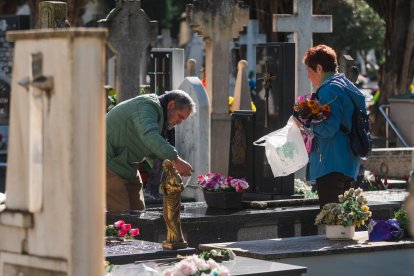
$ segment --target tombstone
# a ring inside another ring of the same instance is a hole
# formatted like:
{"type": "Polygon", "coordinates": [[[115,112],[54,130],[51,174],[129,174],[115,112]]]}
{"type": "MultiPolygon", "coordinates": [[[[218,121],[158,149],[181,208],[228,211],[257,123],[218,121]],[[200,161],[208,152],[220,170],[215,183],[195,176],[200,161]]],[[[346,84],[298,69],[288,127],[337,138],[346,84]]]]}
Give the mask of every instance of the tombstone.
{"type": "Polygon", "coordinates": [[[130,240],[132,241],[118,242],[111,244],[107,244],[105,247],[105,259],[111,264],[119,265],[123,264],[134,263],[140,263],[149,262],[152,260],[158,260],[163,259],[174,258],[178,255],[184,256],[189,255],[196,254],[196,249],[188,247],[184,249],[167,250],[163,250],[161,243],[158,243],[140,240],[130,240]]]}
{"type": "Polygon", "coordinates": [[[195,1],[187,6],[186,12],[188,20],[193,29],[202,36],[205,42],[206,56],[206,89],[210,100],[211,108],[211,168],[213,172],[227,174],[228,172],[229,145],[228,141],[230,134],[230,117],[228,107],[229,85],[230,66],[229,59],[229,44],[233,39],[238,37],[241,29],[248,23],[249,9],[240,3],[233,0],[225,1],[195,1]]]}
{"type": "Polygon", "coordinates": [[[67,20],[67,3],[63,2],[53,1],[44,1],[39,3],[39,20],[38,24],[39,28],[43,29],[48,28],[53,28],[51,29],[59,28],[70,27],[69,23],[67,20]]]}
{"type": "Polygon", "coordinates": [[[251,110],[251,102],[250,89],[248,81],[248,76],[247,69],[248,65],[246,61],[245,60],[241,60],[238,64],[238,69],[236,82],[233,96],[234,100],[232,105],[233,109],[233,111],[240,110],[251,110]]]}
{"type": "Polygon", "coordinates": [[[150,19],[141,8],[141,1],[137,0],[118,0],[114,9],[109,13],[105,19],[98,21],[99,25],[109,29],[109,41],[111,46],[117,55],[116,62],[117,82],[116,80],[117,102],[121,102],[139,95],[139,86],[143,81],[141,77],[143,64],[146,62],[147,48],[152,44],[156,43],[158,31],[158,25],[157,21],[151,21],[150,19]]]}
{"type": "MultiPolygon", "coordinates": [[[[191,37],[191,40],[186,44],[184,49],[185,51],[185,58],[188,59],[194,59],[199,66],[200,68],[204,67],[205,61],[204,55],[205,47],[203,40],[198,34],[194,32],[191,37]]],[[[199,73],[196,75],[199,76],[199,73]]]]}
{"type": "Polygon", "coordinates": [[[165,93],[165,91],[170,91],[178,88],[184,78],[184,50],[177,48],[153,48],[150,53],[150,67],[148,73],[150,77],[150,87],[151,93],[156,93],[157,95],[161,95],[165,93]]]}
{"type": "MultiPolygon", "coordinates": [[[[259,44],[255,47],[257,52],[256,59],[257,61],[256,72],[257,94],[254,102],[256,106],[256,120],[254,132],[255,140],[269,133],[285,126],[289,118],[293,112],[293,107],[295,100],[294,94],[295,68],[295,43],[268,43],[266,44],[259,44]],[[266,83],[269,86],[267,91],[266,83]]],[[[254,146],[255,162],[253,168],[255,175],[253,192],[260,193],[270,194],[274,197],[284,197],[294,194],[293,178],[293,174],[283,177],[274,178],[270,166],[267,161],[264,147],[254,146]]]]}
{"type": "Polygon", "coordinates": [[[257,44],[267,43],[266,34],[259,34],[259,24],[258,20],[249,20],[246,34],[240,35],[239,42],[240,45],[245,45],[246,49],[245,54],[248,65],[247,73],[253,72],[254,74],[256,70],[256,53],[255,48],[257,44]]]}
{"type": "Polygon", "coordinates": [[[253,132],[255,128],[255,123],[256,119],[255,115],[255,111],[247,110],[236,110],[231,115],[230,151],[229,166],[229,175],[235,178],[244,178],[249,184],[248,192],[254,192],[255,170],[254,171],[255,163],[254,148],[253,144],[255,136],[253,132]]]}
{"type": "Polygon", "coordinates": [[[273,32],[294,32],[294,41],[297,45],[295,54],[296,58],[296,68],[297,76],[295,90],[295,96],[309,94],[312,90],[311,84],[308,79],[306,69],[302,61],[303,56],[308,49],[313,46],[312,33],[328,33],[332,32],[332,16],[328,15],[312,15],[312,0],[293,0],[293,14],[273,14],[273,32]]]}
{"type": "Polygon", "coordinates": [[[209,100],[204,87],[198,77],[186,77],[178,89],[180,89],[188,93],[195,103],[197,112],[176,127],[176,148],[181,157],[192,165],[194,170],[188,184],[184,182],[186,187],[182,193],[183,196],[187,197],[194,198],[198,201],[203,201],[203,194],[197,183],[197,176],[201,174],[205,174],[210,172],[210,121],[209,100]]]}
{"type": "Polygon", "coordinates": [[[42,30],[9,32],[6,38],[15,42],[12,87],[12,95],[10,121],[10,137],[6,189],[7,195],[6,204],[7,208],[0,215],[0,233],[8,233],[0,238],[0,275],[103,275],[104,214],[105,194],[105,149],[105,100],[103,72],[106,29],[42,30]]]}

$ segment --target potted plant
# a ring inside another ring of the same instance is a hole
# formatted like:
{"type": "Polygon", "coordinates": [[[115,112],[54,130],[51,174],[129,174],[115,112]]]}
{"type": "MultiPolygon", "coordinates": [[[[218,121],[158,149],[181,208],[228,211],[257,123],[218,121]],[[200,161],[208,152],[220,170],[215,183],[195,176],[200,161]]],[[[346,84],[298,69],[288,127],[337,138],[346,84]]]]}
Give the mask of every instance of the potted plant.
{"type": "Polygon", "coordinates": [[[367,205],[367,199],[364,197],[360,188],[356,189],[351,188],[342,195],[338,195],[339,203],[329,203],[325,205],[315,219],[315,225],[319,225],[326,224],[326,237],[332,239],[352,239],[355,232],[355,226],[365,225],[365,221],[370,218],[372,214],[367,205]]]}
{"type": "Polygon", "coordinates": [[[198,184],[203,192],[207,205],[210,207],[226,209],[239,208],[241,207],[241,202],[242,192],[249,187],[248,183],[244,179],[240,179],[234,178],[230,176],[226,177],[219,173],[211,173],[207,174],[198,176],[198,184]]]}

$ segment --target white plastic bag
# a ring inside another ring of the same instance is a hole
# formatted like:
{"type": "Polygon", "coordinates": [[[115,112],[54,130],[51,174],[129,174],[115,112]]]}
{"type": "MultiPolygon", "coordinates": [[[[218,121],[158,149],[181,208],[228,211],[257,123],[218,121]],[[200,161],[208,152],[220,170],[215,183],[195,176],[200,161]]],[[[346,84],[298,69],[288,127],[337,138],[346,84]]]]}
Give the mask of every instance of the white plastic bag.
{"type": "Polygon", "coordinates": [[[272,132],[255,141],[253,144],[259,146],[264,146],[267,159],[272,171],[274,177],[285,176],[295,172],[305,166],[309,160],[306,148],[300,130],[295,123],[291,115],[288,121],[287,125],[281,129],[272,132]]]}

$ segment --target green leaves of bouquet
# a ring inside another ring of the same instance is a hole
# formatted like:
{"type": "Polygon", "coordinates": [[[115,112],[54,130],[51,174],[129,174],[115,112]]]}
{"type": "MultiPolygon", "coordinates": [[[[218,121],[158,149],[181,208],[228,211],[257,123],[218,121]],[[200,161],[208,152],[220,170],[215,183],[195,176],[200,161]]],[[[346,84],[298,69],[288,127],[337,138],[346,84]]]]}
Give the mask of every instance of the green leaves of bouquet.
{"type": "Polygon", "coordinates": [[[351,226],[358,226],[365,225],[365,221],[371,217],[372,213],[367,205],[366,206],[367,200],[362,193],[363,192],[361,188],[355,189],[351,188],[342,195],[338,196],[339,203],[331,203],[324,205],[322,209],[315,219],[315,225],[325,224],[328,225],[343,225],[344,227],[351,226]]]}

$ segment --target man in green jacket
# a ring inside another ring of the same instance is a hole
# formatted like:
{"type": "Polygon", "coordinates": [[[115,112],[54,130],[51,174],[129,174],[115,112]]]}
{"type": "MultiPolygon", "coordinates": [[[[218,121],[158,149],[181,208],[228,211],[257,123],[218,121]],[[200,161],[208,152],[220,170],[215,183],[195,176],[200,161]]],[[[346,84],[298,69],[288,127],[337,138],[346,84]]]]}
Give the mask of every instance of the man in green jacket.
{"type": "Polygon", "coordinates": [[[106,115],[107,135],[107,149],[106,156],[107,162],[106,179],[107,183],[106,200],[106,207],[108,212],[120,212],[130,210],[143,210],[145,206],[140,175],[136,168],[135,164],[144,160],[151,162],[154,157],[171,160],[174,167],[182,176],[190,176],[192,171],[191,165],[180,157],[175,149],[166,139],[166,133],[195,112],[195,104],[188,94],[180,90],[173,90],[161,96],[154,94],[141,95],[120,103],[110,110],[106,115]]]}

